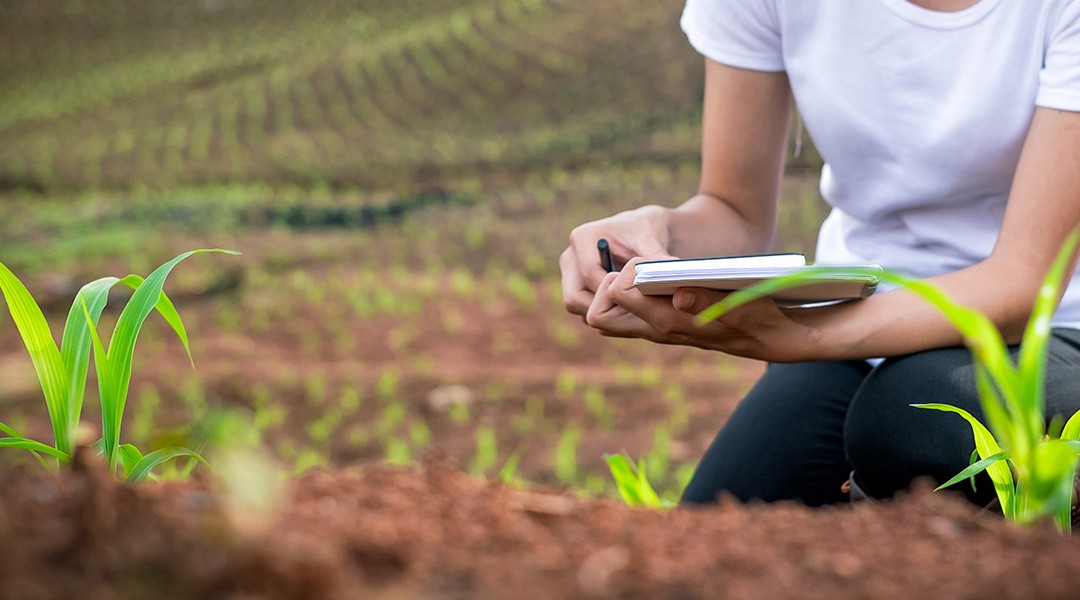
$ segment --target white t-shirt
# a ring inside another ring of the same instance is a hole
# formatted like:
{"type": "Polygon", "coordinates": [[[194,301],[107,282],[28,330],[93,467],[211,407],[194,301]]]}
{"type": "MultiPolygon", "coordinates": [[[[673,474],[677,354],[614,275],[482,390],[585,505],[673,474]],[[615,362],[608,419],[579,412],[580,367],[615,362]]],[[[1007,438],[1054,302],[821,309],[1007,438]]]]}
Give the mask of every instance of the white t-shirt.
{"type": "MultiPolygon", "coordinates": [[[[691,44],[705,56],[722,64],[762,71],[786,71],[804,124],[826,163],[821,176],[821,194],[833,208],[820,230],[816,258],[819,263],[876,263],[922,278],[966,267],[987,257],[995,242],[1022,145],[1036,106],[1080,112],[1080,0],[981,0],[962,12],[935,12],[902,0],[688,0],[680,22],[691,44]]],[[[1080,279],[1077,275],[1069,286],[1055,320],[1056,325],[1080,328],[1080,279]]],[[[1080,170],[1080,164],[1063,164],[1059,168],[1080,170]]]]}

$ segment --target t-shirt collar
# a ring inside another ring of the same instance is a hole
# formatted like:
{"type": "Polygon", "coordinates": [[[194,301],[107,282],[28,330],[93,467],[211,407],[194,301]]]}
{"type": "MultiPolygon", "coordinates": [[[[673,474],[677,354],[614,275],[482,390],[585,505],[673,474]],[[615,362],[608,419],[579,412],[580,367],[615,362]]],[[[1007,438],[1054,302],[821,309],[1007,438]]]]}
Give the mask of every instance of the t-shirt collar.
{"type": "Polygon", "coordinates": [[[937,29],[956,29],[969,26],[979,21],[988,14],[999,4],[1000,0],[980,0],[972,6],[959,11],[947,12],[928,9],[917,5],[907,0],[879,0],[886,6],[898,15],[908,21],[920,26],[937,29]]]}

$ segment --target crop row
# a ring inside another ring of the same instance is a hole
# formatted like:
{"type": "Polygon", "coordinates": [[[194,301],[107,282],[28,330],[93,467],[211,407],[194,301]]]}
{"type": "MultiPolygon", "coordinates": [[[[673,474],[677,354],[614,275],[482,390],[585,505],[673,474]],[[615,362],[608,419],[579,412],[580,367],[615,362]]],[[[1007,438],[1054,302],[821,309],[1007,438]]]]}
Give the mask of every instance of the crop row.
{"type": "MultiPolygon", "coordinates": [[[[596,146],[605,151],[621,138],[636,139],[686,118],[685,134],[674,151],[692,149],[692,103],[683,102],[684,116],[666,106],[660,116],[647,117],[665,95],[633,107],[611,105],[632,75],[604,65],[594,65],[580,47],[594,26],[595,10],[552,0],[505,0],[497,4],[475,4],[388,31],[343,41],[340,31],[310,49],[275,49],[263,42],[221,64],[220,48],[203,49],[181,60],[153,54],[124,70],[104,65],[88,73],[78,86],[25,90],[25,102],[8,105],[0,114],[0,159],[5,169],[27,179],[72,184],[160,183],[248,178],[312,180],[352,176],[357,182],[407,177],[424,168],[437,172],[562,155],[585,156],[596,146]],[[172,80],[151,79],[146,73],[172,73],[172,80]],[[54,106],[32,102],[41,95],[53,98],[54,106]],[[594,109],[581,102],[582,97],[600,99],[594,109]]],[[[599,37],[607,53],[617,53],[624,40],[599,37]]]]}

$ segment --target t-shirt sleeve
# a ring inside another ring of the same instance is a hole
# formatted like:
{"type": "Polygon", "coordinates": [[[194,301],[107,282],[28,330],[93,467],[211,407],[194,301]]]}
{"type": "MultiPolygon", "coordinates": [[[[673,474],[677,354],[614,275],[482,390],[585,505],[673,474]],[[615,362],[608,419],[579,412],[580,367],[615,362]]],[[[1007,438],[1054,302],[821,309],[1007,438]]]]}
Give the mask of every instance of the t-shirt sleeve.
{"type": "Polygon", "coordinates": [[[1061,9],[1048,31],[1047,47],[1044,66],[1040,74],[1040,85],[1036,104],[1043,107],[1072,111],[1080,111],[1080,0],[1063,0],[1061,9]]]}
{"type": "Polygon", "coordinates": [[[774,0],[687,0],[680,23],[691,45],[704,56],[717,62],[731,66],[754,70],[775,72],[785,70],[782,52],[780,29],[774,0]]]}

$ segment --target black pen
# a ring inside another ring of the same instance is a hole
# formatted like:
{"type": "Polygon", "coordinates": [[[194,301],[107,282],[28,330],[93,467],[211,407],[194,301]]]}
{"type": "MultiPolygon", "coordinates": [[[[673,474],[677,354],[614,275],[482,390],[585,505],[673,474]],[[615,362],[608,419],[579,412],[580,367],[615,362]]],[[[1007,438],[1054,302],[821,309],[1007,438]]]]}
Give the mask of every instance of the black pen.
{"type": "Polygon", "coordinates": [[[606,272],[611,272],[615,271],[608,241],[602,237],[597,243],[597,247],[600,259],[600,263],[606,272]]]}

